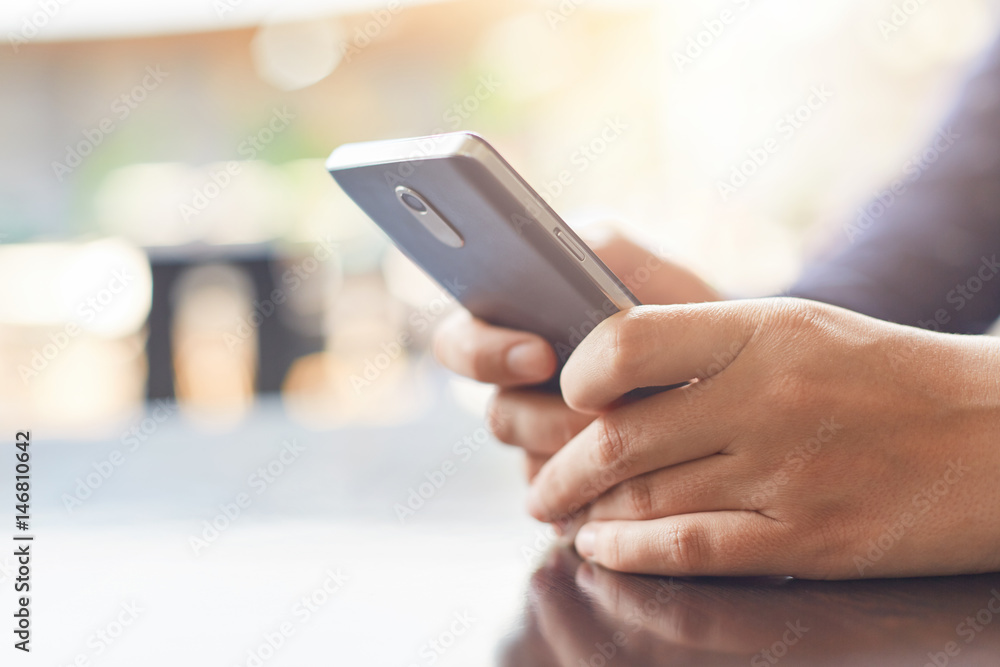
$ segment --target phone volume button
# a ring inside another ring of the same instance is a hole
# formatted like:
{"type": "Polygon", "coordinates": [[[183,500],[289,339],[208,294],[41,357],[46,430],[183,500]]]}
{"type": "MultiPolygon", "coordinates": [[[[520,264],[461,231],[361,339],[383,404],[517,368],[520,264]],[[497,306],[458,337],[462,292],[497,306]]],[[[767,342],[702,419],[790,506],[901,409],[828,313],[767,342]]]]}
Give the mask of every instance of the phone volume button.
{"type": "Polygon", "coordinates": [[[561,230],[557,229],[554,232],[556,237],[563,245],[577,260],[582,262],[585,261],[585,255],[575,245],[571,240],[567,238],[561,230]]]}

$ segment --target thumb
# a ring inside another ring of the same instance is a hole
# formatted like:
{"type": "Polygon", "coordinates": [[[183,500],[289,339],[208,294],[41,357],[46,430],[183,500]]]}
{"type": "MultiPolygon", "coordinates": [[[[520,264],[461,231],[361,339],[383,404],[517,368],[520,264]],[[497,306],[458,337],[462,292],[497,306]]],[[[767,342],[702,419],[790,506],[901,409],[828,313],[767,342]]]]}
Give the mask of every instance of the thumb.
{"type": "Polygon", "coordinates": [[[599,324],[574,351],[561,373],[561,389],[567,404],[576,411],[599,412],[630,391],[637,388],[681,384],[696,378],[705,379],[722,371],[735,360],[754,336],[763,320],[760,301],[737,301],[674,306],[638,306],[612,316],[599,324]]]}

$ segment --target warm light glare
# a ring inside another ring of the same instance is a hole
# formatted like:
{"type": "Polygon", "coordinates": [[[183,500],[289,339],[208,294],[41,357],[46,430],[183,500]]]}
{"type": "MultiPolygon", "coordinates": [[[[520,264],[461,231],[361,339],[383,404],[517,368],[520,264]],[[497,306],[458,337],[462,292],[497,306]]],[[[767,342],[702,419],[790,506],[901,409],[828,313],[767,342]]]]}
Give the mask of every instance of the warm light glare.
{"type": "Polygon", "coordinates": [[[133,246],[117,238],[82,244],[25,244],[0,247],[0,324],[22,326],[58,326],[74,324],[84,331],[111,338],[137,332],[146,319],[151,305],[152,280],[148,262],[144,254],[133,246]]]}
{"type": "Polygon", "coordinates": [[[327,77],[341,60],[342,55],[340,49],[346,37],[338,24],[328,21],[308,21],[310,22],[267,24],[259,29],[253,43],[254,62],[262,79],[282,90],[295,90],[307,87],[327,77]]]}

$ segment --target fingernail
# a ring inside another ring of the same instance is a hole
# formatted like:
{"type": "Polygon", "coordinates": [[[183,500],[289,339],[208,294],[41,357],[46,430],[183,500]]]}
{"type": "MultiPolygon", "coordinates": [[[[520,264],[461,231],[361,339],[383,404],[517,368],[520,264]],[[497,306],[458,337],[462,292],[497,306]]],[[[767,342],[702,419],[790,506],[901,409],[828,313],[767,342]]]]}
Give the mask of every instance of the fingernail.
{"type": "Polygon", "coordinates": [[[544,349],[537,342],[524,342],[516,345],[509,349],[505,359],[508,370],[516,376],[527,379],[540,379],[544,371],[543,367],[546,361],[544,349]]]}
{"type": "Polygon", "coordinates": [[[584,526],[579,531],[576,537],[575,544],[577,552],[584,558],[592,558],[595,552],[596,532],[591,526],[584,526]]]}

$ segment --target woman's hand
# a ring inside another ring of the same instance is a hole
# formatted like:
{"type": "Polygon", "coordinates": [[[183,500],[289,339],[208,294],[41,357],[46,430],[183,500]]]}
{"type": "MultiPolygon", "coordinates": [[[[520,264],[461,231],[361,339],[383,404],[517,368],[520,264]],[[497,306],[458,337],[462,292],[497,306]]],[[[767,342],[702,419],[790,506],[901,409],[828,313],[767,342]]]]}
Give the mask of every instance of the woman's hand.
{"type": "MultiPolygon", "coordinates": [[[[544,339],[532,334],[493,327],[473,318],[465,311],[460,311],[447,320],[436,332],[434,346],[435,355],[442,364],[456,372],[479,381],[498,385],[499,389],[492,406],[490,422],[498,440],[524,448],[527,456],[527,473],[530,480],[552,455],[593,420],[594,415],[570,410],[560,396],[538,392],[527,387],[547,381],[557,369],[555,353],[544,339]]],[[[587,242],[599,257],[612,269],[643,303],[689,303],[718,300],[718,294],[691,272],[662,259],[614,231],[588,228],[587,242]]]]}
{"type": "Polygon", "coordinates": [[[584,522],[574,541],[581,554],[613,570],[676,575],[793,575],[809,578],[846,578],[983,572],[1000,569],[1000,340],[939,334],[882,322],[837,308],[794,298],[669,307],[643,306],[611,317],[596,328],[571,356],[561,375],[562,392],[570,409],[596,417],[540,469],[529,499],[530,511],[539,520],[584,522]],[[689,386],[621,405],[618,399],[636,387],[668,385],[695,379],[689,386]]]}

